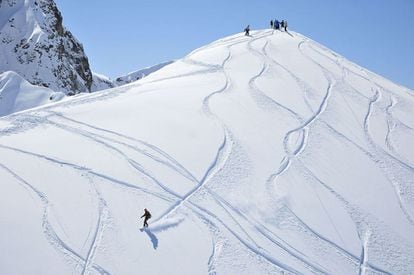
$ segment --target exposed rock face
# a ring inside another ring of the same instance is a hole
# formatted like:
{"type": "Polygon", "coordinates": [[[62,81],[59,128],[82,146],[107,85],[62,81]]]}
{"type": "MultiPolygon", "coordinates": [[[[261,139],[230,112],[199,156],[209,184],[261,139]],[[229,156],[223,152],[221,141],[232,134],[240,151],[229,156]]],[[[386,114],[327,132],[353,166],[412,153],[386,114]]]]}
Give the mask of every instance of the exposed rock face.
{"type": "Polygon", "coordinates": [[[75,94],[81,92],[88,92],[92,91],[93,77],[89,63],[82,46],[70,32],[66,30],[62,24],[62,16],[53,0],[0,0],[0,73],[7,71],[15,71],[32,84],[50,88],[55,91],[61,91],[67,94],[75,94]]]}

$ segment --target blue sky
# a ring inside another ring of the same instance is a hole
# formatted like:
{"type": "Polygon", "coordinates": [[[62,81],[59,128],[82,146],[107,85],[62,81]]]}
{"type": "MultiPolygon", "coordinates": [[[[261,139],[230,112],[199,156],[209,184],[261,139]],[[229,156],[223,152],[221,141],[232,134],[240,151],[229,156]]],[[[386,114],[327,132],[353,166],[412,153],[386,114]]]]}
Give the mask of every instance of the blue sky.
{"type": "Polygon", "coordinates": [[[288,19],[290,29],[299,32],[337,52],[354,62],[390,79],[395,82],[414,89],[414,0],[261,0],[255,1],[217,0],[201,1],[179,0],[173,1],[169,0],[55,0],[62,13],[65,25],[83,44],[93,70],[113,78],[138,69],[165,61],[180,58],[196,48],[218,39],[241,31],[249,23],[253,29],[267,28],[271,18],[288,19]]]}

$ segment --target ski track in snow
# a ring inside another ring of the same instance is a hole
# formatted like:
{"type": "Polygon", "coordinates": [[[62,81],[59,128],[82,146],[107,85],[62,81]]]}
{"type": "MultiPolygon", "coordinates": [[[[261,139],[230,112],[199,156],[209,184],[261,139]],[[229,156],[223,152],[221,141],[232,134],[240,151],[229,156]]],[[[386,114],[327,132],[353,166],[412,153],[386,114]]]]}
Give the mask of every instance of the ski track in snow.
{"type": "Polygon", "coordinates": [[[398,100],[394,97],[396,96],[391,95],[389,99],[390,103],[387,105],[385,109],[387,126],[387,133],[385,137],[385,143],[388,149],[393,155],[395,158],[400,160],[407,164],[409,166],[413,168],[414,164],[402,156],[401,155],[398,151],[393,144],[392,137],[392,135],[395,129],[399,126],[401,126],[407,129],[412,130],[414,130],[412,128],[399,121],[399,120],[393,117],[392,113],[392,109],[398,104],[398,100]]]}
{"type": "MultiPolygon", "coordinates": [[[[361,68],[357,68],[361,73],[351,71],[343,66],[337,59],[333,60],[331,56],[321,52],[313,47],[312,44],[317,44],[316,42],[312,42],[309,46],[312,50],[324,56],[337,64],[337,66],[341,68],[342,72],[342,81],[345,81],[348,73],[350,72],[365,80],[371,84],[372,97],[367,97],[358,91],[354,89],[353,90],[361,96],[367,99],[371,105],[373,99],[379,96],[378,101],[385,97],[381,91],[387,90],[387,92],[394,93],[388,90],[384,87],[373,81],[367,72],[361,68]]],[[[372,137],[368,131],[365,136],[371,141],[368,141],[384,153],[398,162],[402,165],[414,171],[414,167],[410,164],[405,161],[403,161],[401,157],[395,150],[390,148],[390,152],[391,151],[397,155],[395,156],[391,155],[387,152],[379,145],[375,143],[372,137]]],[[[394,107],[398,102],[394,94],[389,96],[390,104],[384,109],[388,117],[387,120],[388,127],[390,127],[389,123],[395,123],[396,119],[391,115],[390,109],[394,107]]],[[[389,141],[387,141],[390,137],[388,136],[392,133],[392,128],[388,128],[388,131],[386,136],[386,145],[388,146],[389,141]]],[[[336,56],[343,61],[344,58],[339,56],[322,46],[319,47],[325,48],[325,51],[330,53],[336,56]]],[[[370,125],[365,125],[367,117],[366,115],[363,128],[370,125]]],[[[412,128],[406,125],[404,125],[408,128],[412,128]]]]}
{"type": "MultiPolygon", "coordinates": [[[[357,207],[353,205],[344,198],[327,184],[318,177],[308,168],[300,161],[297,162],[302,166],[302,169],[324,188],[329,192],[340,202],[350,215],[350,216],[359,232],[358,233],[361,245],[361,251],[364,251],[366,248],[367,242],[362,239],[361,235],[367,234],[367,230],[364,229],[360,226],[358,224],[362,223],[363,220],[362,215],[369,215],[366,213],[360,214],[364,212],[357,207]]],[[[297,216],[291,211],[295,215],[297,220],[300,220],[302,225],[306,227],[311,232],[320,239],[330,244],[334,247],[337,248],[340,253],[346,256],[350,259],[356,261],[360,266],[364,261],[366,266],[372,269],[383,274],[390,274],[389,272],[382,270],[382,269],[371,264],[366,260],[364,260],[365,255],[363,253],[359,258],[338,245],[324,237],[312,229],[297,216]]]]}
{"type": "MultiPolygon", "coordinates": [[[[414,170],[408,164],[398,159],[386,152],[378,145],[374,141],[369,131],[370,124],[369,122],[372,112],[374,104],[380,100],[381,96],[380,87],[367,76],[363,78],[370,82],[372,86],[372,90],[376,92],[373,97],[369,99],[368,111],[367,112],[363,122],[363,127],[366,139],[370,150],[369,151],[363,150],[366,155],[370,157],[377,166],[383,171],[385,176],[392,185],[396,195],[399,206],[405,216],[411,225],[414,225],[413,220],[405,206],[403,201],[400,195],[400,191],[397,186],[390,178],[389,173],[386,167],[388,166],[383,162],[391,162],[395,161],[403,167],[409,170],[414,170]]],[[[363,261],[364,262],[363,266],[367,266],[367,259],[365,259],[367,247],[366,246],[367,243],[360,237],[361,241],[363,254],[362,253],[361,266],[363,261]]],[[[354,145],[361,149],[363,149],[344,135],[340,134],[354,145]]],[[[387,272],[372,266],[369,267],[373,269],[383,273],[387,273],[387,272]]],[[[326,70],[322,65],[318,63],[319,66],[324,70],[326,70]]],[[[339,135],[339,133],[331,127],[330,128],[339,135]]],[[[361,233],[366,235],[368,233],[361,233]]],[[[363,231],[369,231],[369,229],[363,231]]],[[[342,198],[341,200],[346,201],[342,198]]],[[[314,50],[311,46],[310,48],[314,50]]],[[[339,64],[337,61],[335,63],[339,64]]],[[[365,270],[365,267],[362,269],[365,270]]]]}
{"type": "Polygon", "coordinates": [[[202,189],[210,177],[220,169],[221,165],[225,160],[227,156],[224,152],[228,151],[227,147],[228,142],[227,141],[228,138],[226,134],[222,144],[218,149],[216,156],[212,163],[210,165],[202,179],[196,187],[192,189],[186,194],[182,197],[177,197],[180,199],[176,203],[172,205],[169,209],[158,218],[154,220],[153,224],[162,219],[167,217],[176,211],[195,194],[201,189],[202,189]]]}
{"type": "MultiPolygon", "coordinates": [[[[369,121],[372,114],[374,104],[380,100],[383,96],[381,92],[385,88],[375,83],[363,69],[359,69],[362,73],[351,72],[371,83],[371,89],[374,94],[369,100],[368,110],[363,122],[363,127],[368,146],[370,147],[370,151],[369,156],[373,161],[383,172],[395,191],[395,194],[398,200],[400,208],[406,217],[410,224],[414,226],[414,220],[404,205],[403,199],[400,194],[401,193],[399,185],[391,179],[399,176],[397,175],[389,175],[389,172],[387,168],[388,164],[396,164],[407,170],[413,175],[414,167],[402,159],[401,157],[391,146],[390,151],[394,153],[397,156],[394,156],[383,149],[380,145],[376,144],[369,131],[370,125],[369,121]]],[[[395,99],[391,96],[391,104],[386,109],[386,113],[389,120],[393,120],[392,116],[388,109],[393,108],[395,99]]],[[[387,121],[388,130],[385,138],[386,140],[386,144],[389,145],[389,136],[391,131],[389,121],[387,121]]],[[[342,69],[343,73],[346,69],[339,65],[337,60],[332,60],[342,69]]],[[[320,52],[311,47],[311,49],[321,54],[320,52]]],[[[331,59],[330,55],[323,55],[326,57],[331,59]]],[[[347,76],[345,75],[343,75],[343,79],[347,76]]]]}
{"type": "MultiPolygon", "coordinates": [[[[250,236],[237,220],[230,213],[224,206],[225,205],[240,215],[240,212],[223,199],[219,199],[217,194],[212,196],[217,202],[230,216],[233,221],[235,221],[244,233],[252,243],[250,244],[245,240],[243,242],[245,246],[255,253],[266,259],[277,266],[291,272],[298,273],[298,271],[294,271],[290,268],[284,265],[282,265],[276,260],[271,258],[266,251],[255,243],[252,236],[250,236]]],[[[296,259],[302,262],[302,265],[314,272],[323,273],[328,273],[320,268],[322,267],[317,267],[304,258],[306,256],[299,256],[300,253],[294,252],[292,251],[296,251],[287,244],[282,245],[282,242],[278,242],[268,233],[269,231],[262,225],[261,229],[254,225],[254,228],[260,232],[260,234],[282,249],[296,259]]],[[[267,66],[263,64],[262,70],[255,76],[249,80],[249,85],[256,93],[264,94],[255,86],[254,81],[263,74],[267,66]]],[[[291,114],[297,119],[300,117],[295,112],[276,102],[272,99],[266,96],[266,100],[276,103],[278,107],[288,111],[291,114]]],[[[208,101],[212,95],[223,92],[229,85],[229,78],[226,74],[226,79],[227,79],[225,87],[219,91],[212,94],[207,98],[205,106],[208,106],[208,101]]],[[[257,56],[263,56],[251,47],[251,44],[256,40],[253,40],[248,43],[250,51],[254,53],[257,56]]],[[[230,230],[231,234],[240,240],[243,238],[232,230],[230,230]]],[[[247,216],[242,216],[244,220],[251,224],[253,224],[247,216]]],[[[229,230],[228,226],[215,216],[213,216],[217,219],[229,230]]],[[[212,114],[209,108],[206,108],[208,116],[212,114]]],[[[204,188],[212,195],[212,191],[207,187],[204,188]]],[[[206,211],[193,203],[191,203],[204,212],[206,211]]],[[[309,120],[306,125],[310,123],[314,118],[309,120]]],[[[322,102],[320,110],[325,105],[322,102]]],[[[324,100],[326,103],[327,95],[324,100]]],[[[205,66],[207,64],[199,64],[205,66]]],[[[197,61],[192,63],[197,64],[197,61]]],[[[230,60],[230,57],[226,58],[230,60]]],[[[266,43],[264,47],[266,47],[266,43]]]]}
{"type": "MultiPolygon", "coordinates": [[[[73,134],[79,135],[86,138],[91,140],[97,144],[101,145],[109,150],[116,153],[122,157],[130,166],[141,174],[152,181],[167,193],[179,198],[181,197],[173,190],[167,187],[167,185],[161,182],[157,179],[155,175],[154,175],[148,171],[138,163],[128,156],[128,155],[118,148],[100,139],[93,134],[83,130],[54,122],[53,123],[50,119],[46,122],[53,126],[67,131],[73,134]]],[[[176,169],[173,170],[177,171],[176,169]]]]}
{"type": "MultiPolygon", "coordinates": [[[[390,151],[394,153],[395,157],[385,152],[387,154],[392,158],[399,162],[404,166],[413,170],[414,168],[412,165],[401,159],[403,159],[393,147],[390,140],[391,138],[391,133],[396,123],[400,123],[400,121],[396,120],[392,115],[390,110],[398,103],[396,99],[392,94],[390,97],[390,103],[385,109],[387,116],[387,133],[385,138],[385,142],[390,151]]],[[[366,77],[358,73],[352,71],[352,72],[365,80],[370,82],[373,87],[371,89],[373,93],[373,97],[367,97],[358,91],[353,88],[353,90],[361,96],[367,99],[369,105],[374,102],[371,101],[381,95],[379,91],[384,89],[376,83],[375,83],[369,78],[368,74],[363,71],[366,75],[366,77]]],[[[322,54],[336,63],[338,67],[340,67],[342,71],[342,82],[344,82],[347,76],[350,71],[346,68],[337,60],[332,60],[330,56],[324,54],[317,50],[310,43],[310,48],[319,54],[322,54]]],[[[379,146],[373,140],[370,134],[366,129],[368,129],[369,125],[367,120],[369,116],[367,114],[364,119],[362,127],[365,131],[366,137],[369,141],[369,143],[379,146]]],[[[354,114],[351,108],[344,98],[344,100],[353,115],[354,114]]],[[[372,159],[374,154],[369,154],[372,159]]],[[[337,57],[343,60],[343,57],[337,57]]],[[[405,125],[407,128],[411,128],[409,126],[405,125]]],[[[326,49],[326,51],[331,52],[330,50],[326,49]]],[[[377,158],[374,162],[378,162],[377,158]]],[[[370,110],[370,106],[368,106],[369,111],[370,110]]]]}
{"type": "Polygon", "coordinates": [[[393,130],[395,129],[396,125],[392,117],[391,109],[395,106],[396,102],[394,101],[396,101],[392,96],[390,99],[390,104],[386,107],[387,127],[387,133],[385,139],[385,143],[388,149],[397,156],[397,158],[401,159],[401,157],[397,152],[393,145],[392,144],[391,135],[393,130]]]}
{"type": "Polygon", "coordinates": [[[90,129],[95,130],[102,133],[107,134],[114,136],[115,137],[108,137],[104,135],[95,133],[91,131],[88,131],[88,134],[98,137],[117,144],[122,145],[132,150],[148,157],[152,159],[157,162],[169,167],[190,180],[190,181],[197,182],[197,180],[194,175],[190,172],[183,166],[174,158],[160,148],[145,141],[133,138],[116,132],[101,128],[82,122],[66,117],[59,113],[54,112],[52,113],[60,118],[90,129]],[[127,139],[133,143],[131,144],[115,139],[117,138],[127,139]],[[143,149],[133,144],[136,143],[143,147],[143,149]],[[164,157],[165,159],[160,158],[164,157]]]}
{"type": "MultiPolygon", "coordinates": [[[[11,169],[0,163],[0,168],[12,175],[18,182],[21,186],[32,193],[34,193],[42,203],[43,207],[42,227],[47,240],[59,251],[65,256],[65,258],[76,264],[80,264],[84,266],[84,268],[91,267],[101,274],[110,274],[98,265],[92,262],[91,263],[92,254],[88,253],[88,257],[85,259],[78,253],[74,250],[59,237],[49,220],[49,215],[50,203],[46,195],[37,189],[14,172],[11,169]]],[[[98,225],[97,231],[100,230],[98,225]]],[[[92,243],[91,248],[95,245],[92,243]]]]}
{"type": "Polygon", "coordinates": [[[312,123],[318,119],[322,112],[326,109],[331,92],[331,91],[335,84],[335,82],[331,80],[332,76],[329,76],[327,71],[318,63],[309,57],[305,55],[301,49],[301,45],[305,42],[305,40],[298,43],[298,48],[301,53],[321,68],[328,82],[328,86],[319,106],[312,116],[304,121],[300,116],[301,125],[287,132],[283,142],[284,148],[286,155],[283,159],[279,168],[275,173],[271,175],[267,181],[268,184],[274,184],[275,180],[289,168],[292,159],[298,156],[305,148],[307,144],[307,139],[309,127],[312,123]],[[295,141],[296,148],[290,148],[290,143],[294,137],[291,136],[299,133],[299,144],[295,141]]]}
{"type": "Polygon", "coordinates": [[[368,260],[368,243],[370,235],[370,233],[368,230],[365,234],[363,242],[362,250],[361,255],[361,259],[359,275],[365,275],[366,273],[367,264],[368,260]]]}
{"type": "MultiPolygon", "coordinates": [[[[35,189],[6,167],[0,164],[0,166],[35,191],[44,203],[46,203],[43,223],[45,227],[45,231],[48,236],[48,240],[65,255],[70,254],[71,258],[77,261],[77,263],[83,266],[82,274],[87,273],[91,267],[101,274],[109,274],[106,270],[92,262],[99,247],[100,241],[103,235],[104,230],[108,222],[109,214],[105,201],[101,196],[96,187],[95,189],[99,202],[99,215],[92,239],[92,242],[88,251],[86,259],[76,252],[68,245],[61,240],[47,219],[47,212],[49,203],[44,195],[35,189]]],[[[32,156],[51,162],[55,164],[64,165],[74,169],[80,172],[87,172],[89,175],[104,179],[112,183],[115,183],[115,186],[121,186],[125,188],[131,188],[146,192],[146,193],[168,201],[170,200],[154,192],[126,183],[120,181],[93,171],[90,169],[63,161],[58,160],[42,155],[2,145],[0,145],[0,148],[6,149],[32,156]]]]}
{"type": "Polygon", "coordinates": [[[253,218],[244,214],[239,210],[224,199],[219,195],[210,189],[206,188],[208,191],[217,202],[229,215],[238,225],[258,249],[262,249],[246,231],[237,221],[237,219],[224,207],[227,207],[245,222],[247,222],[251,228],[255,230],[263,237],[270,241],[272,245],[274,245],[280,248],[285,252],[295,259],[299,261],[307,268],[317,273],[328,273],[322,267],[314,265],[310,261],[306,256],[286,242],[282,239],[281,239],[272,232],[264,225],[253,218]]]}
{"type": "Polygon", "coordinates": [[[63,160],[55,159],[55,158],[40,154],[20,149],[0,144],[0,148],[12,151],[33,157],[46,161],[47,161],[60,166],[65,166],[73,169],[81,173],[86,173],[98,178],[100,178],[113,185],[119,187],[123,188],[136,190],[158,198],[168,202],[172,199],[163,194],[155,192],[151,190],[126,182],[119,180],[107,175],[94,171],[87,167],[73,163],[63,160]]]}
{"type": "MultiPolygon", "coordinates": [[[[267,252],[261,251],[262,250],[253,239],[241,225],[229,212],[223,205],[223,200],[218,200],[208,187],[204,187],[213,197],[216,201],[224,210],[230,217],[238,226],[250,240],[251,244],[245,240],[216,216],[207,210],[197,205],[192,202],[190,203],[203,212],[208,214],[216,219],[223,225],[224,225],[229,232],[246,246],[249,250],[273,264],[282,269],[289,272],[298,273],[297,271],[279,262],[275,259],[268,255],[267,256],[267,252]]],[[[230,131],[223,121],[212,112],[209,106],[209,102],[212,97],[219,94],[224,92],[231,87],[231,80],[224,68],[226,63],[230,61],[232,57],[230,48],[235,45],[239,44],[240,42],[229,45],[231,46],[227,46],[229,53],[221,65],[223,69],[223,73],[226,79],[224,87],[215,92],[212,93],[204,99],[203,105],[203,109],[206,115],[215,118],[222,126],[227,137],[232,135],[230,131]]],[[[260,36],[256,38],[247,43],[249,44],[263,37],[260,36]]],[[[254,76],[249,82],[249,85],[251,85],[255,78],[254,76]]],[[[258,77],[262,74],[264,70],[259,72],[258,77]]],[[[204,66],[210,66],[207,64],[201,64],[204,66]]],[[[225,161],[224,159],[222,166],[225,161]]],[[[227,156],[231,153],[229,152],[227,156]]]]}
{"type": "Polygon", "coordinates": [[[256,86],[255,81],[263,75],[268,69],[269,65],[263,53],[264,50],[268,44],[267,40],[260,52],[252,47],[252,43],[258,40],[260,38],[256,38],[251,40],[247,45],[248,51],[252,53],[258,57],[262,60],[262,69],[254,76],[249,80],[250,92],[258,105],[261,105],[262,102],[267,105],[274,106],[287,112],[291,116],[297,120],[301,122],[301,116],[293,110],[281,104],[272,98],[267,95],[256,86]]]}
{"type": "Polygon", "coordinates": [[[106,202],[103,198],[97,187],[95,185],[92,179],[90,179],[91,185],[94,186],[95,192],[99,200],[99,213],[98,218],[92,239],[92,241],[86,257],[84,267],[82,271],[82,275],[83,275],[87,272],[89,273],[90,268],[93,263],[96,251],[98,250],[100,242],[103,236],[104,231],[106,227],[109,222],[110,215],[108,207],[106,202]]]}
{"type": "Polygon", "coordinates": [[[295,269],[288,266],[284,264],[267,253],[268,252],[263,251],[247,241],[220,219],[210,211],[195,204],[191,203],[193,207],[192,209],[197,212],[201,212],[204,214],[199,214],[200,218],[202,217],[206,219],[205,215],[208,215],[210,218],[215,220],[223,226],[234,237],[249,250],[255,254],[259,257],[264,259],[278,268],[284,271],[288,272],[292,274],[300,274],[300,272],[295,269]]]}
{"type": "MultiPolygon", "coordinates": [[[[223,125],[223,141],[218,149],[215,157],[213,161],[207,169],[204,175],[194,188],[187,193],[184,197],[180,197],[178,201],[174,204],[156,219],[154,221],[155,224],[162,219],[167,217],[176,211],[195,194],[204,187],[209,178],[213,175],[218,171],[225,161],[228,155],[231,150],[231,140],[229,130],[223,125]]],[[[209,107],[209,101],[212,96],[223,92],[227,90],[230,85],[229,79],[223,70],[224,66],[232,57],[230,49],[231,46],[228,46],[228,54],[220,66],[203,63],[190,58],[191,54],[184,59],[185,62],[189,62],[191,64],[196,64],[196,65],[214,69],[214,70],[221,71],[225,74],[225,83],[223,87],[209,94],[203,101],[202,109],[205,114],[210,117],[216,117],[211,111],[209,107]]],[[[238,42],[237,44],[243,42],[238,42]]]]}
{"type": "Polygon", "coordinates": [[[375,143],[369,131],[370,125],[369,121],[371,116],[373,107],[376,102],[381,99],[381,94],[378,90],[374,97],[370,101],[367,113],[364,119],[364,126],[365,136],[367,140],[368,145],[372,150],[374,155],[380,155],[380,157],[376,157],[379,161],[375,163],[380,163],[379,167],[383,172],[395,191],[395,194],[398,200],[400,208],[412,226],[414,227],[414,221],[404,204],[403,198],[401,196],[401,192],[399,184],[391,179],[399,175],[392,175],[387,168],[389,162],[391,164],[396,164],[401,166],[407,169],[413,174],[414,168],[391,155],[386,152],[375,143]]]}
{"type": "MultiPolygon", "coordinates": [[[[284,142],[285,146],[286,156],[282,161],[281,165],[278,171],[269,178],[268,183],[273,183],[277,177],[288,169],[290,165],[291,159],[289,158],[295,157],[302,151],[306,145],[305,137],[307,133],[306,127],[316,120],[320,115],[326,108],[327,104],[332,88],[334,84],[331,79],[335,77],[332,75],[328,76],[328,71],[320,64],[312,59],[313,58],[307,57],[312,61],[320,67],[328,81],[329,86],[325,95],[316,113],[304,123],[299,127],[288,132],[285,138],[284,142]],[[296,149],[290,150],[288,146],[289,138],[292,134],[299,131],[302,131],[301,136],[302,134],[301,141],[296,149]]],[[[363,247],[362,249],[364,257],[360,260],[356,256],[352,255],[353,260],[357,259],[361,261],[364,268],[369,265],[370,268],[379,272],[384,273],[388,273],[380,269],[370,265],[367,263],[366,254],[367,246],[366,248],[366,243],[361,240],[361,243],[363,243],[363,247]]],[[[354,142],[353,142],[348,138],[342,135],[344,137],[354,145],[363,150],[365,154],[369,155],[372,159],[372,153],[368,152],[364,150],[354,142]]],[[[409,220],[412,222],[411,218],[408,214],[403,205],[400,198],[400,206],[402,210],[409,220]]],[[[322,240],[327,241],[331,244],[334,244],[315,232],[311,231],[316,235],[322,240]]],[[[368,120],[369,114],[364,121],[365,128],[368,128],[368,120]]],[[[375,98],[370,104],[368,114],[370,113],[371,106],[376,100],[375,98]]],[[[305,43],[306,40],[299,43],[298,48],[300,49],[302,44],[305,43]]],[[[335,244],[340,250],[345,251],[336,244],[335,244]]],[[[306,55],[302,50],[301,53],[306,55]]],[[[331,220],[332,225],[334,224],[331,220]]],[[[351,255],[347,252],[346,254],[351,255]]]]}
{"type": "MultiPolygon", "coordinates": [[[[214,217],[216,219],[235,237],[245,245],[249,250],[280,268],[286,271],[298,274],[298,271],[281,263],[270,255],[259,246],[243,227],[231,214],[225,207],[224,204],[229,206],[231,205],[223,200],[224,199],[219,200],[217,195],[213,195],[212,191],[208,187],[204,186],[206,184],[201,184],[198,190],[204,187],[213,197],[216,202],[217,202],[244,233],[250,241],[245,240],[220,219],[207,210],[197,205],[193,202],[189,202],[204,213],[214,217]]],[[[210,110],[209,103],[210,99],[214,96],[224,92],[231,87],[231,81],[229,75],[223,70],[226,79],[224,87],[212,93],[204,99],[203,105],[203,109],[206,115],[215,118],[222,126],[227,137],[232,135],[228,127],[210,110]]],[[[274,244],[276,243],[279,247],[288,252],[292,256],[297,259],[300,260],[305,267],[321,272],[321,270],[315,267],[310,263],[290,251],[284,246],[278,243],[267,234],[262,230],[261,233],[274,244]]],[[[225,64],[230,61],[232,56],[230,49],[233,46],[240,43],[240,42],[229,45],[228,47],[229,53],[221,65],[221,66],[224,70],[225,64]]],[[[206,67],[211,66],[217,67],[215,65],[211,65],[191,60],[191,64],[195,64],[206,67]]],[[[249,80],[249,85],[252,86],[253,81],[262,74],[264,70],[262,69],[257,76],[249,80]]],[[[263,37],[261,36],[251,40],[249,44],[263,37]]],[[[287,108],[277,103],[276,104],[280,107],[285,109],[287,108]]],[[[221,166],[225,163],[225,158],[222,162],[221,166]]],[[[275,101],[269,98],[267,99],[273,102],[275,101]]],[[[245,221],[251,222],[244,217],[245,221]]],[[[230,206],[233,210],[236,208],[230,206]]],[[[194,191],[189,194],[194,194],[194,191]]],[[[203,219],[207,219],[205,216],[203,219]]]]}
{"type": "MultiPolygon", "coordinates": [[[[228,226],[220,219],[207,210],[197,205],[192,202],[190,203],[203,212],[213,217],[219,221],[229,232],[246,246],[249,250],[273,264],[282,269],[289,272],[297,273],[297,271],[291,268],[280,263],[275,259],[268,255],[267,256],[267,252],[260,251],[261,249],[253,239],[247,232],[243,227],[230,213],[223,205],[223,198],[219,201],[217,198],[208,187],[204,187],[213,197],[219,205],[223,208],[225,212],[229,214],[230,218],[234,221],[251,242],[246,241],[239,235],[228,226]]],[[[203,105],[203,109],[206,115],[215,118],[222,126],[227,136],[231,136],[231,133],[227,126],[212,112],[209,106],[209,101],[213,96],[224,92],[231,87],[231,80],[229,76],[224,69],[225,64],[230,61],[231,57],[232,57],[230,49],[233,46],[241,42],[228,46],[229,53],[228,55],[221,65],[223,69],[223,73],[226,77],[226,81],[224,87],[217,91],[212,93],[204,99],[203,105]]],[[[251,40],[254,41],[262,37],[251,40]]],[[[203,219],[208,219],[204,216],[203,219]]],[[[201,64],[205,66],[207,64],[201,64]]],[[[230,153],[226,154],[229,155],[230,153]]]]}
{"type": "MultiPolygon", "coordinates": [[[[218,196],[213,194],[213,192],[207,187],[205,187],[214,199],[224,210],[238,226],[247,237],[252,243],[250,244],[228,226],[221,220],[210,212],[192,203],[195,206],[199,209],[218,220],[232,235],[246,246],[249,250],[273,264],[282,269],[289,272],[297,273],[298,272],[290,267],[284,265],[278,261],[267,254],[267,252],[261,251],[261,249],[254,240],[247,232],[243,227],[230,213],[223,205],[223,199],[219,200],[217,198],[218,196]]],[[[204,99],[203,109],[207,116],[213,116],[222,126],[227,135],[232,135],[225,123],[220,120],[220,118],[213,114],[213,113],[209,107],[209,101],[213,95],[219,94],[230,88],[231,84],[231,80],[228,74],[224,69],[225,64],[230,61],[232,56],[231,54],[230,47],[240,43],[236,43],[228,46],[229,54],[222,64],[223,72],[226,78],[226,83],[224,87],[220,90],[211,94],[204,99]]],[[[263,37],[259,36],[258,38],[250,40],[249,44],[263,37]]],[[[258,76],[262,74],[263,70],[258,74],[258,76]]],[[[252,78],[249,82],[250,86],[252,82],[252,78]]]]}
{"type": "MultiPolygon", "coordinates": [[[[376,89],[380,89],[391,93],[395,96],[397,96],[394,91],[388,89],[382,85],[376,82],[373,82],[371,77],[369,75],[373,72],[368,72],[364,69],[347,60],[343,57],[322,45],[314,41],[309,41],[309,39],[299,34],[297,34],[307,40],[310,48],[319,54],[324,56],[337,64],[337,59],[346,60],[347,65],[354,67],[356,71],[346,68],[341,65],[337,65],[343,68],[346,72],[351,73],[367,81],[374,85],[376,89]],[[324,50],[322,51],[317,49],[312,45],[315,45],[324,50]]],[[[414,97],[411,91],[404,87],[396,85],[406,90],[406,96],[414,97]]],[[[368,99],[370,97],[364,96],[368,99]]],[[[355,88],[354,90],[359,93],[355,88]]],[[[378,77],[382,78],[381,76],[378,77]]]]}
{"type": "MultiPolygon", "coordinates": [[[[296,83],[302,91],[304,96],[305,102],[309,110],[313,113],[314,111],[308,100],[308,94],[313,93],[315,92],[313,88],[307,83],[302,79],[301,79],[293,73],[293,72],[276,60],[272,58],[266,49],[267,48],[269,44],[267,44],[263,49],[263,53],[266,58],[273,64],[281,68],[286,72],[289,74],[289,75],[296,83]]],[[[303,117],[299,115],[298,119],[301,123],[303,121],[303,117]]]]}
{"type": "MultiPolygon", "coordinates": [[[[264,60],[261,71],[255,76],[249,80],[249,85],[251,89],[261,96],[265,95],[266,100],[276,104],[280,108],[286,110],[298,120],[301,121],[302,119],[297,113],[276,102],[263,93],[260,89],[257,88],[254,82],[259,77],[264,73],[268,65],[264,60]]],[[[299,129],[295,129],[295,131],[302,129],[314,121],[325,108],[331,87],[331,83],[327,90],[327,92],[323,100],[317,113],[302,125],[299,129]]],[[[276,244],[280,247],[289,253],[294,257],[302,261],[306,266],[311,267],[315,273],[315,271],[323,273],[327,271],[322,271],[308,262],[304,259],[296,255],[294,255],[283,246],[279,244],[276,244]]],[[[266,55],[263,54],[254,49],[251,45],[255,40],[253,40],[248,43],[249,50],[257,56],[262,57],[266,55]]],[[[288,166],[286,162],[282,164],[282,168],[278,171],[284,171],[288,166]]],[[[267,238],[274,242],[268,235],[264,234],[262,230],[257,230],[267,238]]],[[[267,47],[267,42],[263,47],[262,52],[267,47]]],[[[295,152],[297,155],[301,150],[301,148],[297,150],[295,152]]],[[[304,146],[304,141],[302,141],[301,146],[304,146]]],[[[250,239],[252,238],[248,235],[250,239]]]]}

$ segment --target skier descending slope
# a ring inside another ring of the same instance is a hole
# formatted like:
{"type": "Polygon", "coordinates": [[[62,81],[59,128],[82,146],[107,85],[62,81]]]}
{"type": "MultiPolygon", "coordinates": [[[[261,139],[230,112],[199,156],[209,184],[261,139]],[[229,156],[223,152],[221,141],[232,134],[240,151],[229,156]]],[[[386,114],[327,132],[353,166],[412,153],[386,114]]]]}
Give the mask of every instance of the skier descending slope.
{"type": "Polygon", "coordinates": [[[144,216],[144,220],[143,227],[148,227],[148,223],[146,222],[151,218],[151,214],[145,207],[144,210],[144,214],[140,217],[143,218],[144,216]]]}

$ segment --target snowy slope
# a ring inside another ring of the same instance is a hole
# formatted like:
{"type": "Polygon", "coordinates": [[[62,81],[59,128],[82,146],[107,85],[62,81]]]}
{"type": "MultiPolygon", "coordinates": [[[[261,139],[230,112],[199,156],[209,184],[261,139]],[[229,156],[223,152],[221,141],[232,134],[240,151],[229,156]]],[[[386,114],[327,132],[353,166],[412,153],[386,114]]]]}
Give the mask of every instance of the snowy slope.
{"type": "Polygon", "coordinates": [[[0,116],[4,116],[16,112],[24,110],[42,105],[60,100],[65,97],[65,94],[61,92],[55,92],[48,88],[32,85],[15,72],[8,71],[0,74],[0,116]]]}
{"type": "Polygon", "coordinates": [[[264,30],[255,32],[249,38],[239,34],[216,41],[141,80],[122,87],[87,95],[79,95],[71,100],[5,117],[0,119],[0,185],[2,197],[0,201],[0,274],[276,274],[317,273],[342,274],[414,274],[414,93],[364,69],[301,35],[264,30]],[[152,212],[149,229],[140,233],[144,206],[152,212]]]}

